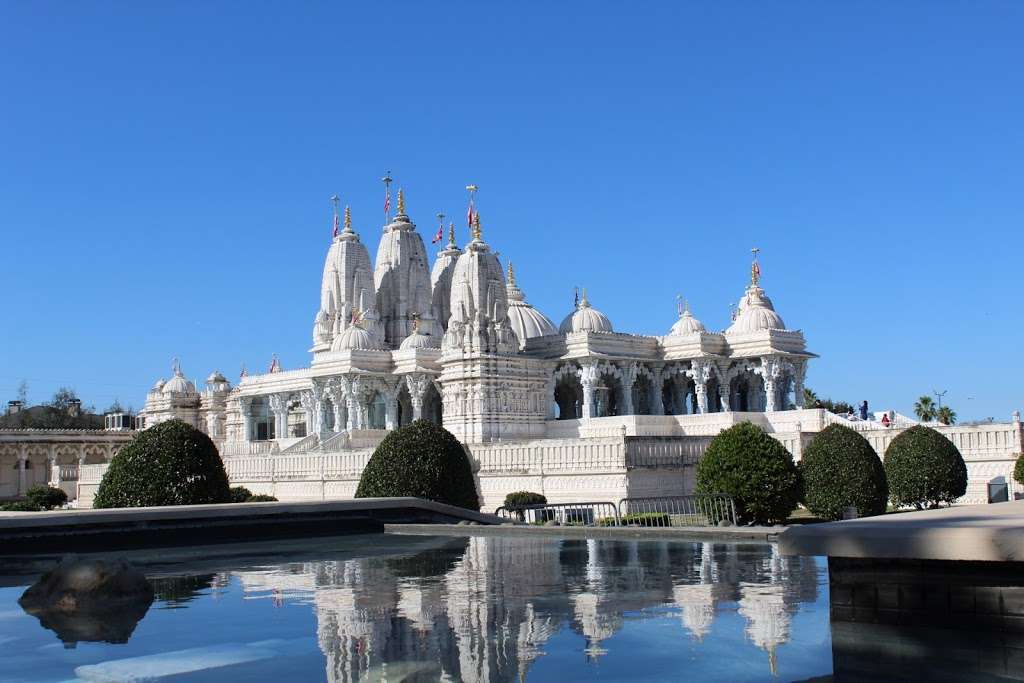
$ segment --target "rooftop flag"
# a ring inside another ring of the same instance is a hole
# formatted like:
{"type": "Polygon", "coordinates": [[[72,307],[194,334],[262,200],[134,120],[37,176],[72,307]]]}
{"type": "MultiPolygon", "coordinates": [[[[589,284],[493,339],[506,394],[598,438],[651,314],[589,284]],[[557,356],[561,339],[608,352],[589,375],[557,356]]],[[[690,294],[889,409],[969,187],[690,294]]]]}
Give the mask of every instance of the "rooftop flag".
{"type": "Polygon", "coordinates": [[[475,212],[476,214],[475,205],[475,194],[479,188],[475,185],[471,184],[466,186],[466,188],[469,193],[469,204],[467,214],[467,227],[472,228],[474,224],[475,212]]]}
{"type": "Polygon", "coordinates": [[[443,220],[445,216],[443,213],[438,213],[437,216],[439,220],[439,225],[437,230],[432,240],[432,244],[436,244],[443,239],[443,235],[444,229],[443,220]]]}
{"type": "Polygon", "coordinates": [[[333,205],[333,237],[338,237],[340,230],[339,221],[338,204],[340,199],[338,195],[334,195],[330,198],[333,205]]]}
{"type": "Polygon", "coordinates": [[[385,193],[384,212],[386,221],[388,219],[390,212],[390,186],[392,179],[390,176],[390,172],[386,172],[385,176],[382,179],[386,189],[385,193]]]}

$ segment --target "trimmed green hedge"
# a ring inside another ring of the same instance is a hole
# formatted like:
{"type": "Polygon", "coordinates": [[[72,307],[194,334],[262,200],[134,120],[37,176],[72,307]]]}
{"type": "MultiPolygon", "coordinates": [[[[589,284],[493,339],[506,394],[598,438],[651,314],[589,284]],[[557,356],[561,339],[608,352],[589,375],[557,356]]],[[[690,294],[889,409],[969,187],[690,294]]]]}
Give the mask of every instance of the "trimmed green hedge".
{"type": "Polygon", "coordinates": [[[114,456],[101,482],[93,503],[94,508],[105,508],[226,503],[232,500],[226,473],[216,447],[206,434],[179,420],[169,420],[144,430],[114,456]]]}
{"type": "Polygon", "coordinates": [[[885,512],[889,494],[887,479],[882,463],[868,441],[861,434],[848,427],[836,424],[827,427],[818,434],[804,451],[799,466],[803,481],[805,506],[818,517],[831,520],[841,520],[846,507],[855,506],[860,517],[878,515],[885,512]]]}
{"type": "Polygon", "coordinates": [[[1013,476],[1014,480],[1019,483],[1024,485],[1024,454],[1018,456],[1015,466],[1013,476]]]}
{"type": "Polygon", "coordinates": [[[278,502],[277,498],[273,496],[265,494],[256,494],[252,495],[243,502],[251,503],[252,502],[278,502]]]}
{"type": "Polygon", "coordinates": [[[546,497],[542,494],[526,491],[518,491],[507,494],[504,500],[504,507],[519,507],[531,505],[542,505],[547,503],[546,497]]]}
{"type": "Polygon", "coordinates": [[[790,454],[781,443],[750,422],[743,422],[721,432],[714,438],[698,465],[696,492],[704,494],[727,494],[733,497],[740,523],[768,524],[784,522],[801,498],[801,485],[800,474],[790,454]]]}
{"type": "Polygon", "coordinates": [[[236,487],[231,487],[230,490],[231,503],[242,503],[247,501],[254,495],[247,487],[238,486],[236,487]]]}
{"type": "Polygon", "coordinates": [[[938,507],[943,503],[951,504],[966,492],[967,482],[967,469],[961,454],[952,442],[934,429],[922,426],[914,426],[897,435],[886,450],[884,460],[884,468],[888,481],[891,502],[897,507],[912,506],[921,509],[938,507]]]}
{"type": "Polygon", "coordinates": [[[418,497],[478,511],[480,505],[470,464],[462,445],[449,431],[422,419],[390,432],[376,448],[363,472],[356,493],[356,498],[381,497],[418,497]]]}
{"type": "Polygon", "coordinates": [[[50,510],[65,505],[68,500],[67,494],[61,489],[45,485],[39,485],[29,488],[26,494],[26,501],[42,510],[50,510]]]}

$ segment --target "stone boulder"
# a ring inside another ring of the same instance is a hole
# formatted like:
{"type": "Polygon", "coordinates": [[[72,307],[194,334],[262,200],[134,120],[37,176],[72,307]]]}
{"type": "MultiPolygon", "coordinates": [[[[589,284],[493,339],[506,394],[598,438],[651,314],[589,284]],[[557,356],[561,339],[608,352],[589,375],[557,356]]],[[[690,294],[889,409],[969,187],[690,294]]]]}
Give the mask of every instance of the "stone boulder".
{"type": "Polygon", "coordinates": [[[82,559],[71,556],[66,558],[54,569],[44,575],[21,596],[19,603],[26,612],[38,618],[43,627],[55,632],[62,642],[71,646],[80,641],[118,643],[127,642],[138,623],[145,615],[154,599],[154,589],[143,573],[125,560],[82,559]]]}

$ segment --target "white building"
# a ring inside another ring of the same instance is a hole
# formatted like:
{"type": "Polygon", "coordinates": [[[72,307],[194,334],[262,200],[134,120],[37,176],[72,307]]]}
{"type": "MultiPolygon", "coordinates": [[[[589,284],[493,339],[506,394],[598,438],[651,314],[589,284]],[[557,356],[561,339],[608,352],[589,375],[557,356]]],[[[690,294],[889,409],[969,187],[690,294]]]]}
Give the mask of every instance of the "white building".
{"type": "MultiPolygon", "coordinates": [[[[822,410],[802,410],[804,380],[810,358],[802,331],[788,328],[760,284],[756,260],[729,328],[711,332],[685,307],[663,337],[616,332],[611,320],[589,302],[585,291],[558,326],[528,303],[509,263],[506,270],[484,237],[478,213],[469,243],[459,249],[450,226],[447,243],[430,263],[422,237],[406,213],[403,193],[399,190],[397,214],[384,228],[373,263],[347,211],[327,251],[319,299],[313,318],[310,366],[284,372],[275,360],[271,373],[245,376],[235,388],[218,371],[210,375],[202,392],[175,365],[171,379],[156,381],[139,416],[142,427],[177,417],[207,432],[217,442],[233,483],[288,500],[351,497],[369,454],[387,431],[422,417],[441,424],[465,444],[475,467],[485,510],[495,508],[509,491],[527,489],[544,493],[552,503],[689,493],[696,463],[710,439],[722,429],[749,419],[782,441],[796,457],[809,436],[840,418],[822,410]]],[[[995,440],[966,438],[967,446],[980,445],[983,480],[973,476],[967,500],[984,499],[985,481],[1013,470],[1006,452],[1020,452],[1020,421],[996,427],[995,440]]],[[[885,446],[898,429],[867,435],[876,447],[885,446]]],[[[88,504],[92,480],[83,475],[83,504],[88,504]]]]}

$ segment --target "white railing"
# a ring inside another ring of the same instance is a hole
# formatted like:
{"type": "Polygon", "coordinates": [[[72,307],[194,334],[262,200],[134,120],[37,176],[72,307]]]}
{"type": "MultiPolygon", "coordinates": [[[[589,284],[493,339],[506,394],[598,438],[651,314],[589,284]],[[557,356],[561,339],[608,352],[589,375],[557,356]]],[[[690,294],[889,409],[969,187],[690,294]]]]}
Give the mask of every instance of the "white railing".
{"type": "Polygon", "coordinates": [[[232,457],[254,455],[265,455],[274,454],[279,452],[279,445],[273,441],[233,441],[223,443],[218,447],[220,455],[224,457],[232,457]]]}
{"type": "Polygon", "coordinates": [[[319,450],[320,442],[318,434],[310,434],[280,451],[283,454],[294,454],[315,452],[319,450]]]}
{"type": "Polygon", "coordinates": [[[79,466],[79,474],[78,481],[80,485],[99,484],[109,465],[104,463],[102,464],[88,464],[79,466]]]}

